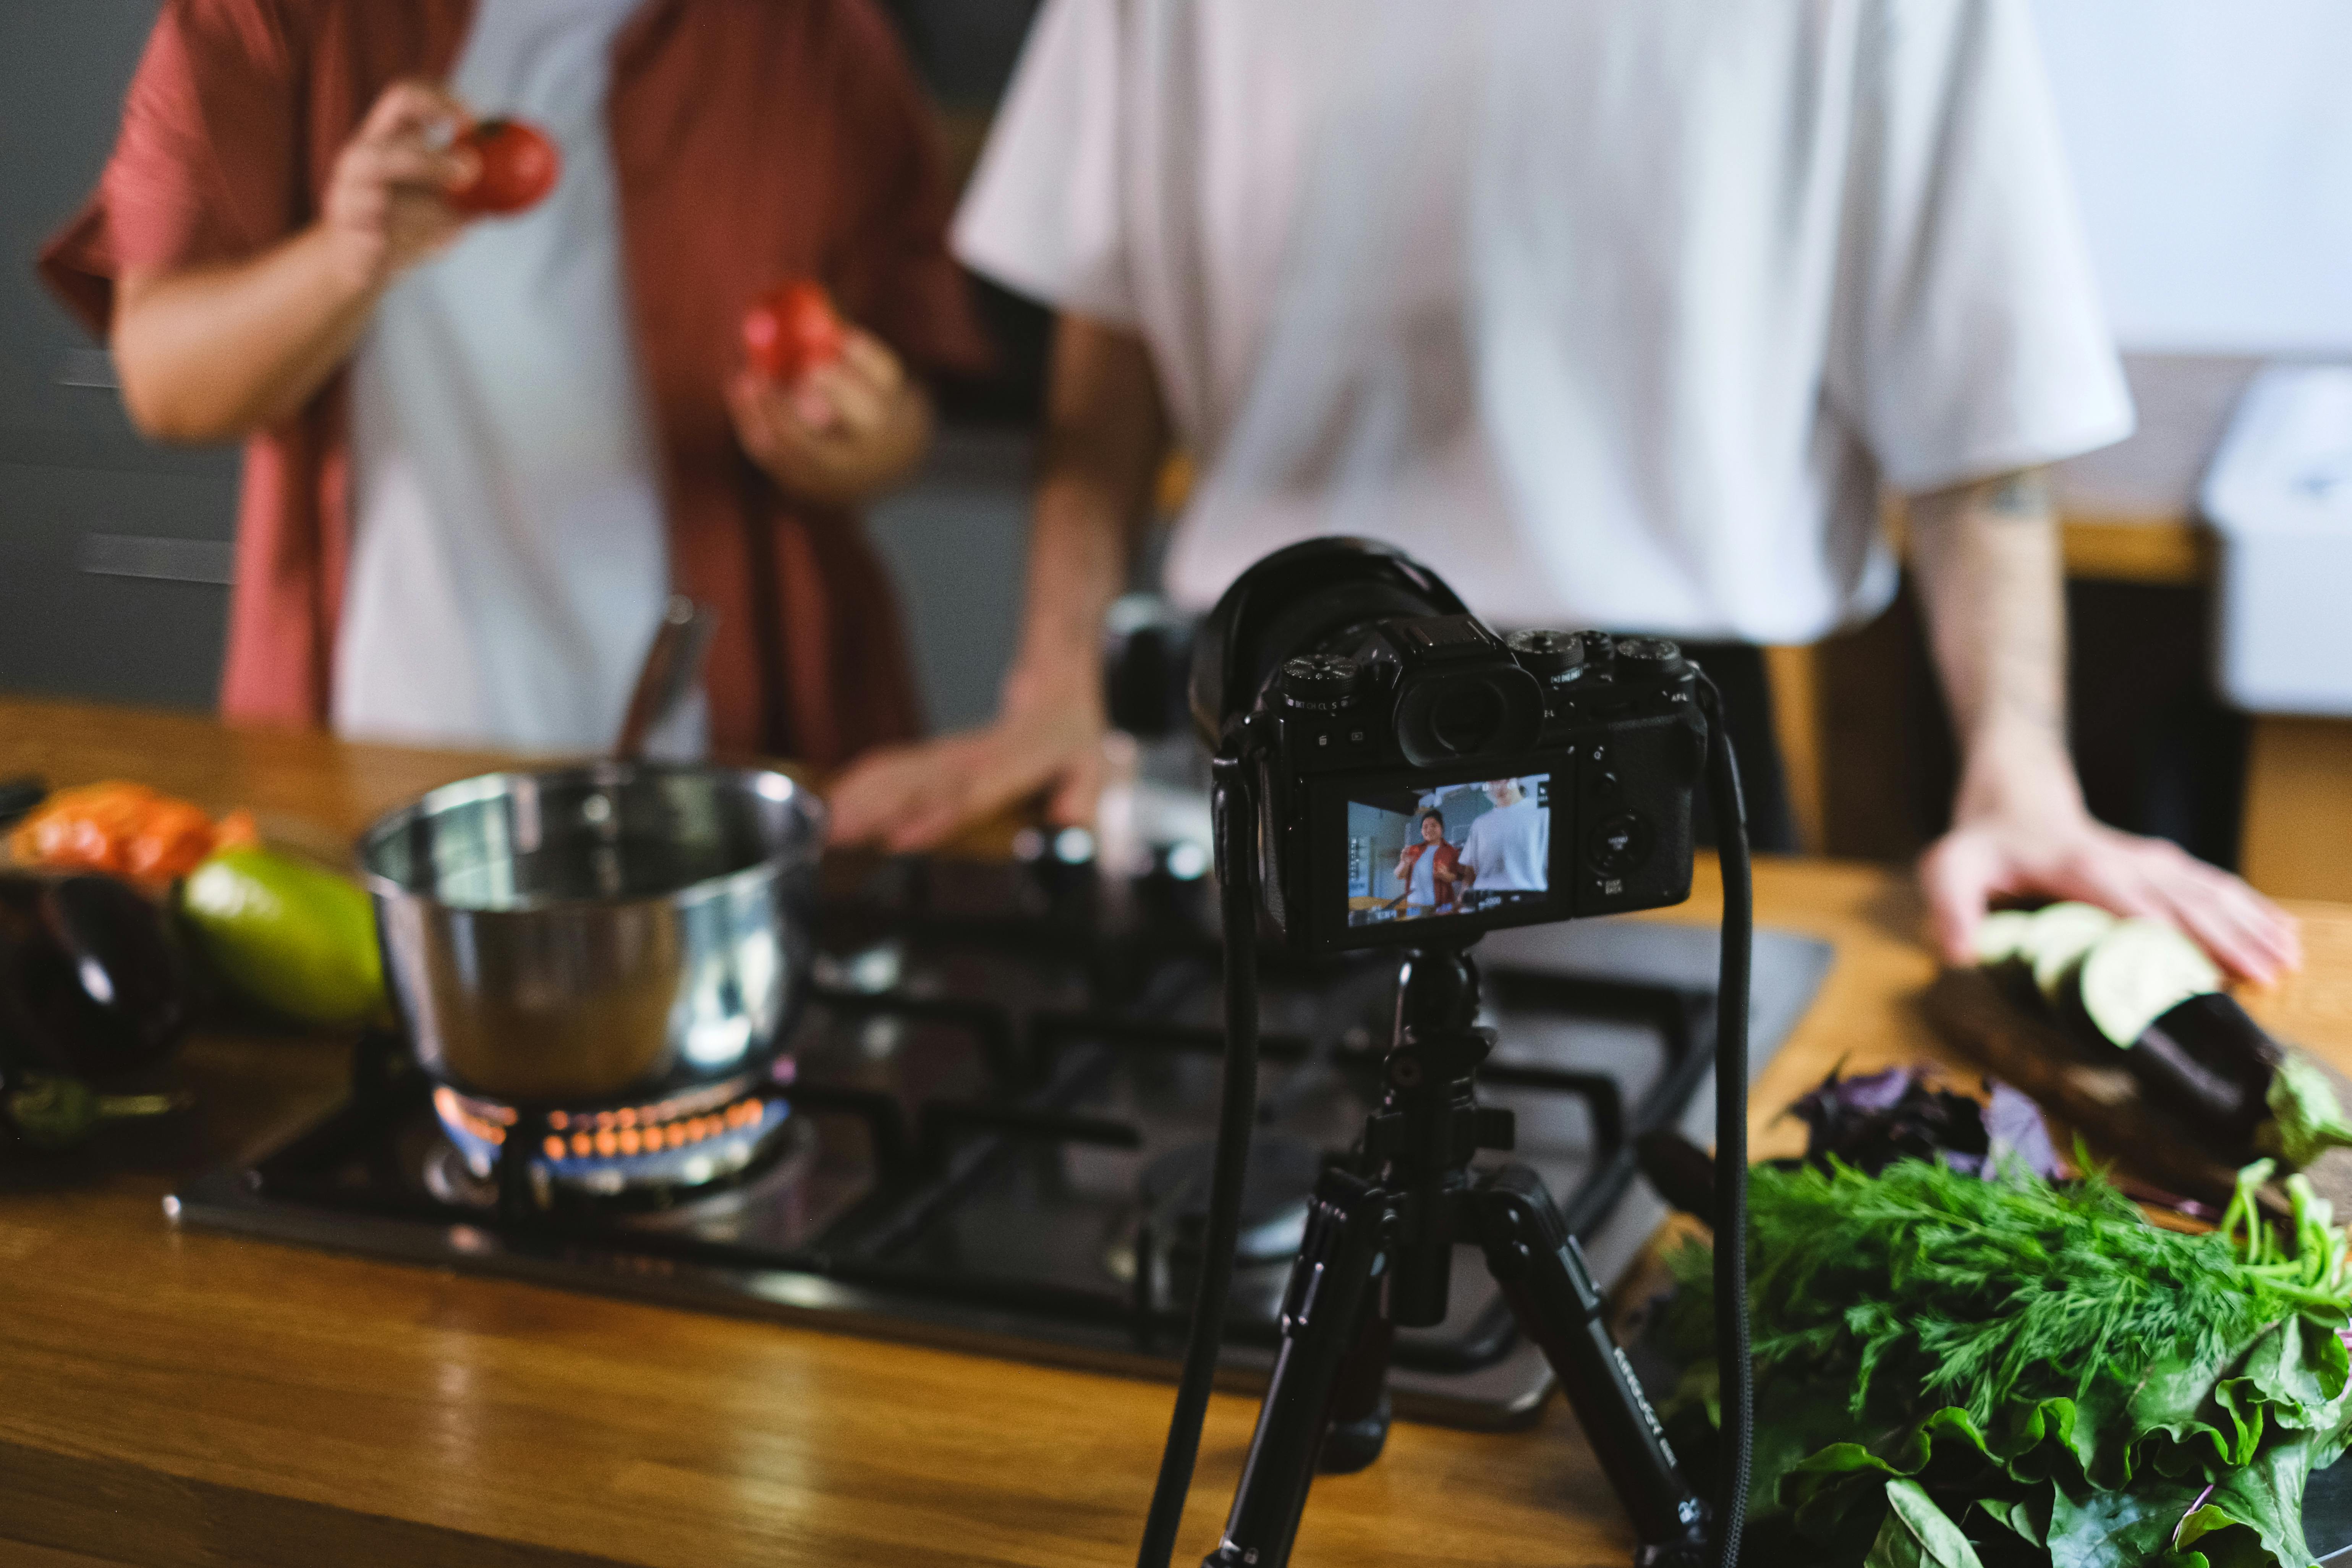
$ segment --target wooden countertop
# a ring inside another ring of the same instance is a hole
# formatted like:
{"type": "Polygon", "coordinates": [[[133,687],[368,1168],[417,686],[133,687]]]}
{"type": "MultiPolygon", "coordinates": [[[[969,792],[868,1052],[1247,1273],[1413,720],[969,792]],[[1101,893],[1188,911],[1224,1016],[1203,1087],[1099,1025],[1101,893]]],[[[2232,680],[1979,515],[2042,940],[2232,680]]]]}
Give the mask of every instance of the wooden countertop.
{"type": "MultiPolygon", "coordinates": [[[[29,1568],[342,1568],[346,1565],[745,1564],[1104,1564],[1131,1559],[1170,1408],[1170,1386],[642,1305],[170,1228],[159,1209],[169,1173],[122,1171],[78,1187],[0,1186],[0,1563],[29,1568]]],[[[1582,1436],[1557,1402],[1536,1429],[1499,1436],[1402,1425],[1370,1471],[1318,1480],[1298,1544],[1298,1563],[1624,1564],[1632,1542],[1582,1436]]],[[[341,745],[318,736],[226,729],[190,717],[0,699],[0,777],[37,771],[58,784],[132,775],[221,810],[239,804],[333,839],[429,785],[480,769],[489,759],[341,745]]],[[[1759,1088],[1758,1105],[1777,1107],[1842,1058],[1859,1068],[1934,1052],[1911,998],[1932,975],[1906,879],[1879,868],[1787,859],[1759,867],[1759,921],[1832,939],[1838,957],[1817,1004],[1759,1088]]],[[[343,1052],[331,1043],[284,1039],[201,1039],[189,1051],[223,1140],[248,1138],[306,1114],[338,1093],[343,1052]]],[[[2352,908],[2307,906],[2308,975],[2257,1004],[2273,1026],[2352,1067],[2352,908]]],[[[1197,1562],[1220,1524],[1255,1412],[1251,1400],[1221,1394],[1213,1406],[1179,1560],[1197,1562]]],[[[1712,918],[1704,900],[1678,916],[1712,918]]]]}

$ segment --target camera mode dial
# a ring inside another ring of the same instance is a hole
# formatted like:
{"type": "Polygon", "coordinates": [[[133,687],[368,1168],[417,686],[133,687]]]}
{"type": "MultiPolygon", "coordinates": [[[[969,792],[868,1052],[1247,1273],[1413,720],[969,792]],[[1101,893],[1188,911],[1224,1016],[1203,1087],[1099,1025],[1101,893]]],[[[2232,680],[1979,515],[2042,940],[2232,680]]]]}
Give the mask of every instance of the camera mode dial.
{"type": "Polygon", "coordinates": [[[1666,679],[1684,674],[1686,666],[1678,644],[1664,638],[1637,637],[1616,639],[1613,649],[1616,673],[1621,679],[1666,679]]]}
{"type": "Polygon", "coordinates": [[[1355,696],[1360,672],[1355,660],[1337,655],[1318,654],[1292,658],[1284,663],[1279,672],[1279,689],[1287,706],[1295,710],[1328,710],[1345,706],[1355,696]]]}
{"type": "Polygon", "coordinates": [[[1586,658],[1586,642],[1580,633],[1553,630],[1530,630],[1510,633],[1504,641],[1518,666],[1546,681],[1558,680],[1580,673],[1586,658]]]}

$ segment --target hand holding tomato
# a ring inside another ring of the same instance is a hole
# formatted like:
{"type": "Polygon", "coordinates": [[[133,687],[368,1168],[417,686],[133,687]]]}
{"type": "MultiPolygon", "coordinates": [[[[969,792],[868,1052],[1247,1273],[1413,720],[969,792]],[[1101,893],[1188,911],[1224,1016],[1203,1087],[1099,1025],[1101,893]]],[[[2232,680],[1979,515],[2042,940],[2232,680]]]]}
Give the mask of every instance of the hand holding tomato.
{"type": "Polygon", "coordinates": [[[747,363],[726,388],[730,413],[741,447],[789,496],[824,508],[848,508],[868,500],[912,470],[929,442],[931,415],[928,397],[893,352],[877,338],[839,320],[814,284],[755,330],[746,319],[747,363]]]}
{"type": "Polygon", "coordinates": [[[463,104],[432,83],[413,80],[394,83],[379,97],[362,124],[338,154],[323,195],[317,229],[348,285],[366,291],[382,287],[454,241],[463,221],[444,198],[445,192],[478,174],[478,157],[469,150],[444,140],[470,119],[463,104]]]}
{"type": "Polygon", "coordinates": [[[495,118],[476,122],[465,105],[436,84],[411,79],[395,83],[378,99],[362,125],[339,154],[322,201],[320,226],[352,286],[367,290],[381,288],[453,242],[469,216],[520,212],[546,197],[561,173],[561,153],[542,132],[518,121],[495,118]]]}

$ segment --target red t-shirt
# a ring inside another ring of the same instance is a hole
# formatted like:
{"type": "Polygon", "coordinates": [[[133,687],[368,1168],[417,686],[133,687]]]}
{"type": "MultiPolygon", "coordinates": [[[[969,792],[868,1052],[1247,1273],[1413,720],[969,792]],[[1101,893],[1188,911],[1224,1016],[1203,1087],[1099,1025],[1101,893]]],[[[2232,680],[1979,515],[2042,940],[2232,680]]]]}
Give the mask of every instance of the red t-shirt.
{"type": "MultiPolygon", "coordinates": [[[[1432,883],[1437,896],[1435,907],[1441,909],[1450,907],[1455,900],[1458,886],[1444,879],[1444,875],[1454,871],[1460,861],[1460,847],[1441,840],[1436,847],[1432,883]]],[[[1429,846],[1425,840],[1406,845],[1400,859],[1403,876],[1408,884],[1421,855],[1429,846]]]]}
{"type": "MultiPolygon", "coordinates": [[[[929,110],[888,26],[867,0],[648,0],[616,39],[608,103],[635,341],[661,454],[674,584],[720,612],[708,677],[714,750],[792,755],[827,764],[918,730],[917,703],[889,580],[852,517],[791,504],[737,446],[723,397],[744,306],[783,277],[812,274],[828,283],[844,310],[922,370],[975,370],[987,356],[943,237],[950,201],[929,110]]],[[[118,143],[90,202],[43,252],[43,274],[97,332],[110,326],[113,279],[126,265],[176,267],[249,257],[311,222],[337,154],[385,87],[403,77],[445,77],[472,18],[470,0],[169,0],[131,86],[118,143]]],[[[323,724],[349,546],[347,392],[340,374],[293,420],[247,440],[222,709],[233,720],[323,724]]]]}

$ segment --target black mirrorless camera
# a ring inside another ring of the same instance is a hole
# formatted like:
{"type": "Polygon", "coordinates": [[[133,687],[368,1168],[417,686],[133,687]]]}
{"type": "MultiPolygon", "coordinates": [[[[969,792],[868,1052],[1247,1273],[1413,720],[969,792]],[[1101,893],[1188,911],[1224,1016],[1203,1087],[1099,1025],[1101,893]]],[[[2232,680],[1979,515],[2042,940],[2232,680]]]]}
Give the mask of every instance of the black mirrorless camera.
{"type": "Polygon", "coordinates": [[[1211,752],[1255,757],[1264,908],[1291,951],[1318,953],[1367,946],[1452,943],[1486,930],[1677,904],[1691,891],[1693,791],[1707,758],[1707,729],[1695,695],[1696,671],[1671,640],[1540,629],[1496,637],[1433,574],[1396,550],[1370,541],[1319,538],[1269,555],[1232,585],[1200,631],[1190,699],[1195,722],[1211,752]]]}

